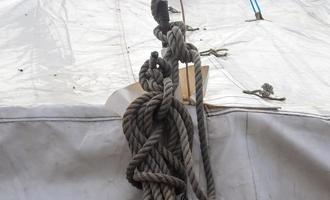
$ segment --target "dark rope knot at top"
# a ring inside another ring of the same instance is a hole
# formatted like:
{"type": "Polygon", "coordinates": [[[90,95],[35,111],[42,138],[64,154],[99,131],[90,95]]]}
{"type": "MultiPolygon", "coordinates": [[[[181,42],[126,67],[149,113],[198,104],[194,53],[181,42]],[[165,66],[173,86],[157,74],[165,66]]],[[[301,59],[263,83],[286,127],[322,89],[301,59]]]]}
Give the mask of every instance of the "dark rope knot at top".
{"type": "MultiPolygon", "coordinates": [[[[172,79],[175,90],[178,86],[179,80],[179,61],[183,63],[194,63],[195,69],[195,76],[198,76],[198,83],[195,83],[199,85],[202,84],[201,65],[200,56],[197,49],[193,44],[187,43],[184,40],[185,25],[181,22],[170,22],[170,30],[165,35],[161,29],[158,25],[154,30],[154,34],[163,44],[167,44],[167,50],[164,56],[164,60],[165,60],[170,64],[172,71],[172,79]]],[[[202,93],[198,93],[202,95],[202,93]]]]}
{"type": "Polygon", "coordinates": [[[168,44],[168,33],[175,27],[181,30],[182,38],[186,31],[186,29],[185,24],[182,22],[170,22],[169,25],[168,29],[165,34],[163,31],[161,25],[159,25],[155,27],[153,32],[154,32],[155,37],[164,43],[168,44]]]}
{"type": "Polygon", "coordinates": [[[184,38],[181,29],[178,27],[174,26],[167,34],[167,37],[170,51],[171,56],[175,56],[176,59],[183,63],[187,63],[194,62],[193,60],[193,56],[194,52],[198,52],[197,48],[193,45],[194,44],[184,42],[184,38]]]}

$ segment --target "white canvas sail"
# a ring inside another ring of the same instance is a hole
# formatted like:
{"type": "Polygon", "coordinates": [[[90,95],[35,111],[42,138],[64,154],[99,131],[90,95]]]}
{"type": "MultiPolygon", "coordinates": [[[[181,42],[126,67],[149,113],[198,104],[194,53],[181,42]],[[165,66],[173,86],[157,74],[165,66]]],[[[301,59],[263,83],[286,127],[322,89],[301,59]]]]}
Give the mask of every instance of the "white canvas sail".
{"type": "MultiPolygon", "coordinates": [[[[104,104],[112,93],[134,82],[137,78],[140,67],[153,51],[161,49],[161,44],[153,35],[152,31],[156,24],[151,16],[149,1],[141,0],[83,0],[79,1],[69,0],[1,0],[0,5],[0,151],[0,199],[8,200],[81,199],[142,199],[142,193],[130,185],[125,178],[125,169],[131,157],[122,130],[120,116],[106,108],[104,104]]],[[[208,110],[207,122],[211,157],[217,189],[217,199],[230,200],[257,199],[330,200],[330,109],[330,2],[326,0],[269,0],[259,1],[265,20],[261,21],[245,22],[255,18],[249,0],[191,0],[185,2],[187,25],[198,27],[198,31],[188,33],[187,40],[193,43],[202,51],[212,48],[229,48],[227,57],[217,58],[213,56],[202,57],[202,63],[209,66],[208,82],[205,102],[218,107],[208,110]],[[276,96],[287,97],[285,102],[272,101],[245,94],[241,91],[258,89],[265,82],[272,84],[276,96]]],[[[195,154],[195,165],[203,183],[199,154],[195,154]]],[[[179,0],[170,0],[168,4],[180,10],[179,0]]],[[[170,14],[171,20],[181,20],[181,14],[170,14]]]]}

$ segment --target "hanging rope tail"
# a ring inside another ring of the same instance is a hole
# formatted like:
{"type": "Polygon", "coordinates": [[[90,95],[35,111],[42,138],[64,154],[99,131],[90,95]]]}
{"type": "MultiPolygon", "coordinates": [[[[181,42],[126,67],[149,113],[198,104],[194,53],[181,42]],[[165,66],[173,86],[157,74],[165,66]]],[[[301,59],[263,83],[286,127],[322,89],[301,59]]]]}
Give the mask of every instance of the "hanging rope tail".
{"type": "MultiPolygon", "coordinates": [[[[189,183],[195,195],[199,200],[214,200],[216,195],[214,181],[209,157],[203,103],[203,86],[200,56],[196,47],[184,41],[185,25],[181,22],[170,22],[168,32],[164,34],[159,24],[154,30],[155,36],[162,42],[168,45],[164,58],[160,58],[157,52],[152,52],[150,57],[142,66],[139,73],[139,82],[146,93],[137,98],[129,105],[123,118],[123,131],[128,143],[132,155],[132,159],[129,164],[126,173],[128,181],[134,186],[143,190],[143,200],[175,200],[181,198],[187,199],[187,186],[189,183]],[[194,63],[195,68],[196,102],[196,109],[201,152],[207,186],[207,191],[205,192],[200,185],[193,169],[193,158],[192,154],[194,130],[192,119],[184,105],[174,97],[174,92],[178,86],[179,78],[178,69],[179,61],[183,63],[194,63]]],[[[151,6],[153,15],[156,20],[158,19],[158,3],[163,0],[152,0],[151,6]]]]}

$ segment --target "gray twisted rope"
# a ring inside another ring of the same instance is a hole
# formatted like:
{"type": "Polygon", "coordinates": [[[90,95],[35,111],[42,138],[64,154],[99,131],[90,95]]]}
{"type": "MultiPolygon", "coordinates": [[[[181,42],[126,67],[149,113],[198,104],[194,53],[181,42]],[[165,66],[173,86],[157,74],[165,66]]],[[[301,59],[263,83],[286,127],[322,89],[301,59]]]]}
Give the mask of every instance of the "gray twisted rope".
{"type": "Polygon", "coordinates": [[[185,43],[182,32],[184,32],[184,24],[179,22],[170,23],[171,30],[167,34],[167,36],[164,36],[161,31],[159,25],[154,29],[154,33],[157,38],[163,42],[168,43],[169,47],[163,59],[169,62],[172,67],[172,74],[173,86],[175,89],[178,85],[179,80],[178,65],[178,61],[185,63],[193,62],[195,67],[195,77],[196,99],[196,108],[198,124],[198,129],[200,141],[200,145],[204,168],[207,184],[207,191],[209,199],[215,199],[215,186],[208,151],[208,147],[206,134],[204,114],[203,99],[203,83],[201,69],[201,65],[200,56],[198,52],[196,47],[189,43],[185,43]]]}
{"type": "MultiPolygon", "coordinates": [[[[129,144],[133,157],[127,169],[127,177],[130,183],[139,188],[144,188],[144,199],[175,199],[177,195],[185,192],[186,186],[186,173],[195,179],[192,169],[192,159],[191,154],[192,138],[192,134],[188,135],[187,130],[191,132],[193,127],[190,117],[184,107],[173,98],[172,80],[167,77],[161,77],[161,73],[162,69],[166,69],[166,65],[156,68],[154,64],[159,64],[164,61],[156,56],[158,55],[153,53],[152,58],[143,65],[140,72],[140,82],[145,91],[152,91],[136,99],[128,108],[124,116],[123,125],[124,133],[129,144]],[[173,130],[171,134],[180,134],[174,138],[181,138],[181,150],[185,158],[185,162],[179,159],[161,143],[164,133],[169,131],[161,122],[163,120],[170,121],[175,121],[183,132],[173,130]],[[142,116],[140,127],[138,125],[139,119],[137,115],[142,116]],[[169,111],[174,113],[172,118],[167,114],[169,111]],[[160,85],[155,83],[161,81],[160,85]],[[155,63],[154,60],[160,60],[155,63]],[[189,169],[187,172],[184,168],[189,169]]],[[[193,187],[200,187],[197,184],[193,187]]]]}
{"type": "Polygon", "coordinates": [[[180,13],[181,13],[181,12],[173,7],[169,6],[168,11],[175,14],[180,13]]]}
{"type": "Polygon", "coordinates": [[[218,49],[212,49],[211,47],[211,49],[204,51],[200,52],[200,56],[207,56],[214,55],[216,57],[226,57],[228,55],[227,51],[229,50],[224,48],[218,49]]]}
{"type": "Polygon", "coordinates": [[[253,91],[247,90],[243,90],[243,93],[249,94],[257,96],[261,98],[272,100],[279,101],[284,101],[287,99],[284,97],[279,98],[270,96],[274,94],[273,86],[268,83],[265,83],[261,86],[262,90],[258,89],[259,90],[251,90],[253,91]]]}
{"type": "MultiPolygon", "coordinates": [[[[142,66],[139,75],[139,81],[143,89],[147,92],[132,102],[127,109],[123,119],[123,131],[128,142],[132,155],[132,159],[127,169],[126,174],[128,181],[134,186],[143,190],[143,196],[144,200],[174,200],[181,196],[186,197],[186,192],[188,181],[193,191],[198,199],[203,200],[208,200],[215,199],[215,188],[208,151],[204,114],[203,99],[203,87],[200,56],[196,48],[191,44],[184,42],[185,25],[181,22],[170,23],[170,29],[165,36],[158,25],[154,30],[154,33],[157,38],[169,46],[163,59],[158,57],[157,51],[152,53],[150,59],[145,62],[142,66]],[[201,154],[202,156],[207,186],[207,194],[202,190],[193,171],[193,161],[192,154],[193,136],[194,132],[192,120],[187,110],[178,100],[173,97],[174,91],[178,87],[179,79],[178,61],[186,63],[193,62],[195,66],[196,102],[196,107],[201,154]]],[[[152,0],[151,7],[154,18],[158,23],[157,9],[157,5],[161,0],[152,0]]]]}

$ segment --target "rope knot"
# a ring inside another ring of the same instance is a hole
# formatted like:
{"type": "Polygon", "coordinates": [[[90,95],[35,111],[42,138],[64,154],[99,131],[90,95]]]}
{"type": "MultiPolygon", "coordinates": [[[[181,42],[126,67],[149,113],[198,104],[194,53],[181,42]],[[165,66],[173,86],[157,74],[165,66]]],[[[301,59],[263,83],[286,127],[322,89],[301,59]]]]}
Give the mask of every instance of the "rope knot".
{"type": "Polygon", "coordinates": [[[142,66],[139,75],[139,81],[143,89],[148,92],[154,91],[157,92],[162,92],[164,88],[164,78],[169,77],[171,73],[171,69],[167,62],[158,56],[158,51],[157,53],[156,51],[151,53],[150,59],[145,62],[142,66]]]}
{"type": "Polygon", "coordinates": [[[139,81],[143,89],[148,92],[155,92],[159,94],[157,97],[161,101],[157,108],[155,113],[157,113],[156,116],[157,119],[160,120],[164,119],[167,115],[171,105],[173,97],[173,87],[172,80],[170,77],[171,73],[171,69],[168,63],[163,59],[158,56],[158,52],[155,51],[151,53],[150,59],[145,62],[141,68],[139,76],[139,81]]]}
{"type": "Polygon", "coordinates": [[[263,91],[261,91],[261,95],[264,97],[269,97],[270,95],[274,94],[273,87],[273,86],[268,83],[264,83],[262,86],[263,91]]]}
{"type": "MultiPolygon", "coordinates": [[[[167,35],[162,32],[160,25],[158,25],[154,30],[153,32],[157,39],[158,39],[163,43],[168,45],[168,39],[167,35]]],[[[186,28],[183,22],[179,21],[175,22],[171,22],[169,25],[169,31],[171,31],[174,27],[178,27],[176,28],[180,29],[181,33],[184,35],[185,31],[186,33],[186,28]]]]}
{"type": "MultiPolygon", "coordinates": [[[[146,92],[131,103],[127,109],[123,119],[123,130],[129,145],[132,155],[132,159],[127,169],[126,173],[128,181],[133,185],[143,190],[143,196],[145,200],[179,199],[178,198],[186,199],[187,185],[189,180],[192,189],[196,197],[200,200],[215,200],[215,187],[208,152],[207,141],[204,118],[203,97],[203,86],[201,68],[201,63],[198,51],[192,44],[185,43],[184,39],[185,25],[181,22],[174,22],[170,24],[169,33],[162,32],[161,26],[158,26],[153,30],[157,38],[168,46],[164,59],[158,57],[158,52],[152,52],[150,58],[142,66],[139,75],[139,81],[142,87],[146,92]],[[207,186],[204,192],[198,182],[193,169],[194,163],[192,153],[194,130],[192,119],[185,106],[173,97],[173,90],[178,86],[179,78],[178,61],[184,62],[193,62],[195,67],[196,111],[201,152],[207,186]]],[[[163,7],[165,0],[152,0],[152,13],[157,22],[161,22],[161,16],[165,13],[160,13],[160,3],[163,7]]]]}
{"type": "Polygon", "coordinates": [[[255,95],[259,97],[271,100],[281,101],[285,101],[286,99],[285,97],[279,98],[280,97],[275,97],[271,96],[274,95],[274,91],[273,86],[268,83],[265,83],[261,86],[262,90],[259,89],[250,91],[251,90],[243,90],[243,93],[255,95]]]}
{"type": "Polygon", "coordinates": [[[167,33],[168,43],[173,56],[174,56],[180,61],[183,63],[186,63],[191,62],[191,58],[190,53],[187,47],[192,47],[188,45],[187,45],[184,40],[184,37],[179,27],[173,27],[172,30],[167,33]]]}

